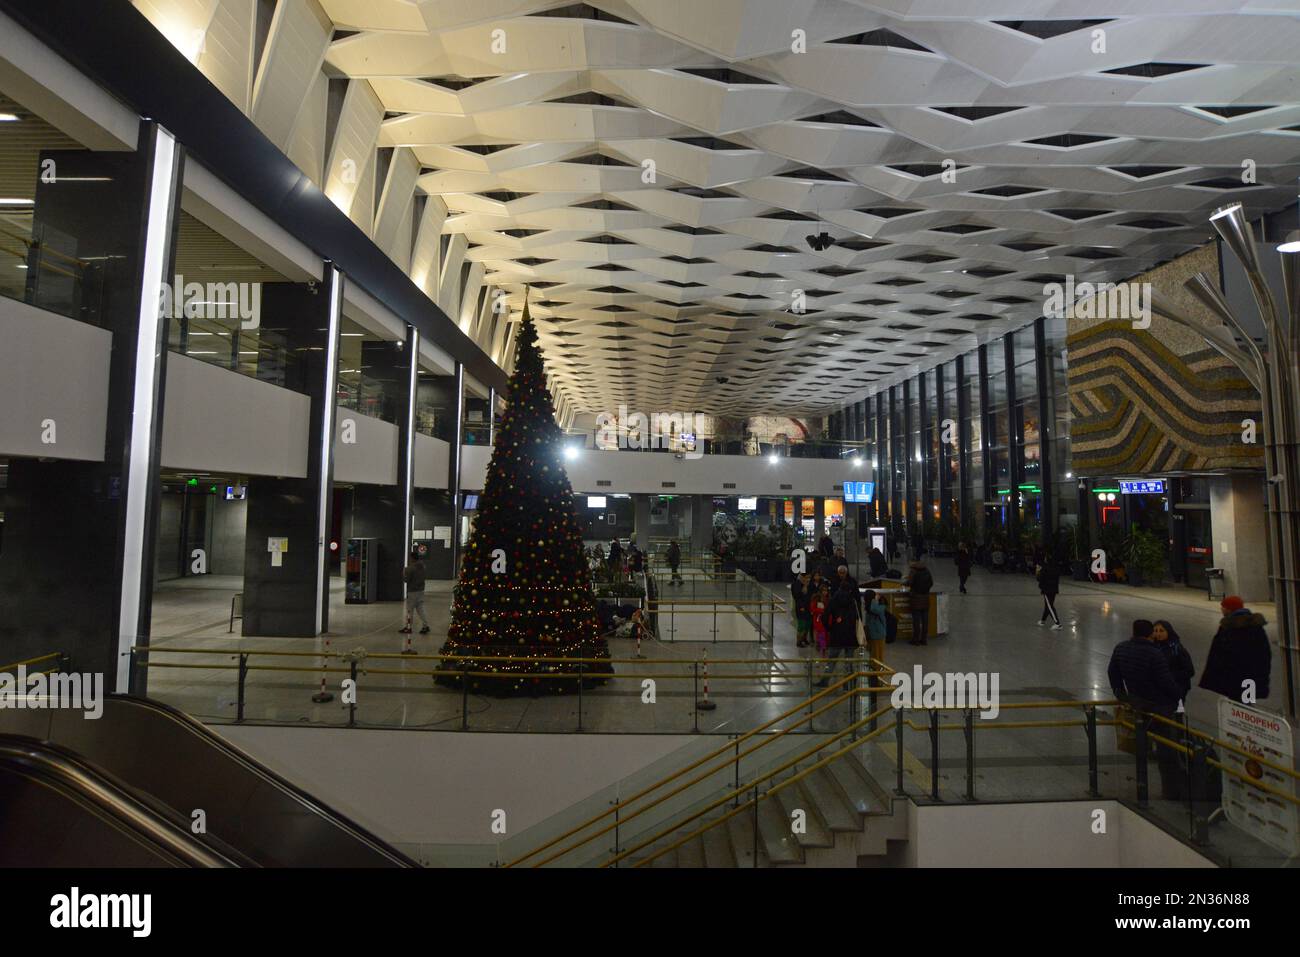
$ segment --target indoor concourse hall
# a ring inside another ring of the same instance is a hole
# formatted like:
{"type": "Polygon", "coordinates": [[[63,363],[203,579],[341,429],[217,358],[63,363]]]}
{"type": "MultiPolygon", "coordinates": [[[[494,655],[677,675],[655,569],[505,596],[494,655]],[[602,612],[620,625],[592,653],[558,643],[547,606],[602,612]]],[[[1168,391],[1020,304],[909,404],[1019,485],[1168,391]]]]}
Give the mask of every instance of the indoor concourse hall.
{"type": "MultiPolygon", "coordinates": [[[[590,0],[118,0],[0,0],[0,865],[71,874],[85,867],[479,869],[486,884],[498,868],[1004,868],[1003,895],[1035,904],[1048,889],[1100,924],[1136,916],[1230,928],[1280,910],[1238,893],[1255,874],[1300,863],[1300,363],[1300,5],[1159,0],[1142,3],[916,0],[590,0]],[[1197,913],[1110,895],[1137,869],[1178,869],[1240,881],[1197,913]],[[1046,867],[1104,875],[1056,882],[1035,879],[1046,867]]],[[[93,894],[75,919],[140,922],[145,911],[99,912],[93,894]]],[[[956,897],[995,904],[991,882],[963,882],[956,897]]],[[[150,885],[167,920],[183,881],[150,885]]],[[[376,881],[361,895],[410,892],[376,881]]]]}

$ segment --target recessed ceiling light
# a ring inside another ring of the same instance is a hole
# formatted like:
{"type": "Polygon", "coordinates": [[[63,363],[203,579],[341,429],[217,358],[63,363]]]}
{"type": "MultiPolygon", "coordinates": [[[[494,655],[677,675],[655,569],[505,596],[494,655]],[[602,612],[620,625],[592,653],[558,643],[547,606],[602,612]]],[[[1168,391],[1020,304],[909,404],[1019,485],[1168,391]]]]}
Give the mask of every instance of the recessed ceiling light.
{"type": "Polygon", "coordinates": [[[20,119],[16,114],[5,112],[0,112],[0,122],[16,122],[20,119]]]}
{"type": "Polygon", "coordinates": [[[34,205],[34,200],[21,198],[0,198],[0,206],[30,206],[34,205]]]}

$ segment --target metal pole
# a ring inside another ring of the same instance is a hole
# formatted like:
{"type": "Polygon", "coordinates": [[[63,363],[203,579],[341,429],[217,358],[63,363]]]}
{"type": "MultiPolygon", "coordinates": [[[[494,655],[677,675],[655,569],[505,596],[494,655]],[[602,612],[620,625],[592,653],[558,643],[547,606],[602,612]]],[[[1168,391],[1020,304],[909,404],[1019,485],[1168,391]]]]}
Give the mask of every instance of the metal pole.
{"type": "Polygon", "coordinates": [[[237,700],[237,710],[236,723],[243,723],[245,716],[246,692],[246,681],[248,670],[248,653],[241,653],[239,657],[237,700]]]}
{"type": "Polygon", "coordinates": [[[753,821],[752,832],[753,840],[752,867],[758,868],[759,817],[758,819],[758,787],[756,783],[752,791],[753,810],[753,821]]]}
{"type": "Polygon", "coordinates": [[[966,742],[966,800],[975,801],[974,778],[975,759],[974,746],[974,709],[966,709],[964,716],[964,731],[966,742]]]}
{"type": "Polygon", "coordinates": [[[348,727],[355,727],[355,716],[357,704],[357,693],[358,687],[357,678],[358,662],[354,658],[350,663],[350,676],[352,683],[352,692],[351,701],[349,704],[349,710],[348,727]]]}
{"type": "Polygon", "coordinates": [[[699,714],[699,661],[693,662],[694,687],[693,704],[693,732],[699,732],[698,718],[699,714]]]}
{"type": "Polygon", "coordinates": [[[468,680],[469,662],[461,664],[462,678],[462,730],[468,730],[468,680]]]}
{"type": "Polygon", "coordinates": [[[933,709],[929,711],[930,725],[929,730],[931,742],[931,798],[936,801],[940,801],[939,782],[939,712],[933,709]]]}
{"type": "Polygon", "coordinates": [[[1147,807],[1149,798],[1148,771],[1148,753],[1149,745],[1147,737],[1147,724],[1149,720],[1144,713],[1135,711],[1136,786],[1137,792],[1137,802],[1140,807],[1147,807]]]}
{"type": "Polygon", "coordinates": [[[735,754],[734,767],[735,768],[733,789],[737,792],[733,807],[739,807],[740,772],[739,767],[739,735],[733,735],[735,741],[734,750],[735,754]]]}
{"type": "Polygon", "coordinates": [[[904,782],[903,747],[904,729],[904,709],[900,707],[896,711],[895,735],[896,741],[896,784],[895,793],[900,796],[905,795],[904,782]]]}
{"type": "Polygon", "coordinates": [[[577,729],[580,733],[584,730],[583,725],[583,664],[579,661],[578,668],[578,724],[577,729]]]}
{"type": "Polygon", "coordinates": [[[1100,798],[1097,737],[1097,722],[1096,705],[1085,707],[1086,723],[1086,732],[1088,740],[1089,796],[1100,798]]]}

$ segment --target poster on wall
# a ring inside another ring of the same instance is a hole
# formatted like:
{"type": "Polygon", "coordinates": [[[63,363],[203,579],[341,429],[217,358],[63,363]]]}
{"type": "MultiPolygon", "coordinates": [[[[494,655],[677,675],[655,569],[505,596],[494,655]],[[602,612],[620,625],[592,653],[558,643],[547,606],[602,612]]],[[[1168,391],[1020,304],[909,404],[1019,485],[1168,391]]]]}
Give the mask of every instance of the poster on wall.
{"type": "MultiPolygon", "coordinates": [[[[1268,765],[1293,768],[1292,729],[1286,720],[1279,715],[1223,698],[1219,703],[1219,737],[1246,754],[1226,749],[1218,758],[1228,768],[1263,786],[1292,796],[1296,795],[1296,780],[1268,765]]],[[[1300,853],[1300,809],[1295,805],[1263,790],[1251,786],[1237,776],[1224,772],[1222,806],[1229,821],[1263,841],[1290,854],[1300,853]]]]}

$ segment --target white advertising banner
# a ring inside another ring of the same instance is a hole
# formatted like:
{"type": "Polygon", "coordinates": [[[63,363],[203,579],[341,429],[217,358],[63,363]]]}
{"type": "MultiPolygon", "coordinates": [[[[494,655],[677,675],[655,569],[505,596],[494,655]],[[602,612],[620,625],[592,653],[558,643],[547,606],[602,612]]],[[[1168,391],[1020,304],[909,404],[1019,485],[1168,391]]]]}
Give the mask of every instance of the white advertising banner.
{"type": "MultiPolygon", "coordinates": [[[[1279,715],[1226,699],[1219,701],[1219,737],[1252,757],[1247,757],[1234,751],[1226,751],[1218,756],[1222,763],[1248,778],[1268,788],[1294,796],[1296,792],[1295,780],[1268,766],[1265,761],[1286,768],[1294,768],[1292,729],[1287,721],[1279,715]]],[[[1223,776],[1223,805],[1227,819],[1240,828],[1289,854],[1300,853],[1300,815],[1297,806],[1225,772],[1223,776]]]]}

